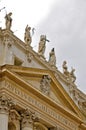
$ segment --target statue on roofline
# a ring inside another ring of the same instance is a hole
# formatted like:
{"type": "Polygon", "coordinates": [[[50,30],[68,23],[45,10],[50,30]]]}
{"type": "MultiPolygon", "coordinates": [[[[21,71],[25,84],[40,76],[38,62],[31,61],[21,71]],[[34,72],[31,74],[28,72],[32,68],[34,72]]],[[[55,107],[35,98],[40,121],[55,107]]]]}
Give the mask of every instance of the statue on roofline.
{"type": "Polygon", "coordinates": [[[65,61],[64,60],[62,65],[63,71],[63,72],[66,76],[69,72],[68,71],[67,62],[65,61]]]}
{"type": "Polygon", "coordinates": [[[70,82],[74,83],[76,79],[75,73],[74,75],[75,69],[73,67],[70,73],[68,70],[67,63],[68,62],[64,61],[62,66],[63,68],[63,74],[66,76],[67,80],[72,81],[70,82]]]}
{"type": "Polygon", "coordinates": [[[51,51],[49,54],[49,63],[51,66],[55,66],[56,64],[56,60],[55,51],[53,47],[51,51]]]}
{"type": "Polygon", "coordinates": [[[11,19],[12,12],[11,12],[7,14],[6,14],[5,18],[6,22],[5,20],[6,29],[10,30],[12,25],[12,17],[11,19]]]}
{"type": "Polygon", "coordinates": [[[71,78],[73,83],[75,82],[76,78],[75,73],[74,75],[75,69],[73,67],[70,73],[71,78]]]}
{"type": "Polygon", "coordinates": [[[40,39],[38,50],[38,54],[43,57],[44,57],[44,55],[46,47],[46,41],[49,42],[50,42],[47,38],[46,40],[46,35],[42,35],[41,34],[40,39]]]}
{"type": "Polygon", "coordinates": [[[32,41],[31,34],[30,33],[31,27],[30,27],[27,25],[25,29],[24,38],[25,43],[26,45],[30,45],[32,41]]]}
{"type": "Polygon", "coordinates": [[[45,50],[46,46],[46,35],[42,35],[41,34],[40,39],[38,50],[38,53],[39,55],[44,57],[45,50]]]}

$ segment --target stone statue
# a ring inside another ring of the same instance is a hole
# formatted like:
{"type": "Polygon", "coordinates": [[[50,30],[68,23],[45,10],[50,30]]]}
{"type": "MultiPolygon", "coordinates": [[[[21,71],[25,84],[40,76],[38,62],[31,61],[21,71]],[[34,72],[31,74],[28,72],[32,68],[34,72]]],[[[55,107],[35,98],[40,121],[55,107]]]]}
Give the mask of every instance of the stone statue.
{"type": "Polygon", "coordinates": [[[76,78],[75,73],[74,75],[75,69],[73,67],[70,73],[71,79],[73,83],[75,82],[76,78]]]}
{"type": "Polygon", "coordinates": [[[63,68],[63,75],[64,73],[68,81],[72,81],[70,82],[74,83],[76,79],[75,73],[74,75],[75,69],[72,68],[71,72],[68,71],[67,63],[68,62],[64,61],[62,66],[63,68]]]}
{"type": "Polygon", "coordinates": [[[54,48],[52,48],[51,52],[49,54],[49,61],[50,65],[55,66],[56,64],[56,58],[54,48]]]}
{"type": "Polygon", "coordinates": [[[31,27],[30,27],[27,25],[25,29],[24,38],[24,40],[26,44],[27,46],[27,44],[30,45],[32,41],[31,34],[30,33],[31,27]]]}
{"type": "Polygon", "coordinates": [[[38,54],[43,57],[44,57],[45,50],[46,46],[46,35],[42,35],[41,34],[40,39],[38,50],[38,54]]]}
{"type": "Polygon", "coordinates": [[[69,72],[68,71],[67,62],[65,61],[63,61],[63,66],[62,64],[63,72],[65,75],[68,75],[69,72]]]}
{"type": "Polygon", "coordinates": [[[12,13],[11,12],[7,14],[6,14],[5,18],[6,22],[5,21],[6,29],[10,30],[10,29],[12,25],[12,18],[11,17],[12,13]]]}

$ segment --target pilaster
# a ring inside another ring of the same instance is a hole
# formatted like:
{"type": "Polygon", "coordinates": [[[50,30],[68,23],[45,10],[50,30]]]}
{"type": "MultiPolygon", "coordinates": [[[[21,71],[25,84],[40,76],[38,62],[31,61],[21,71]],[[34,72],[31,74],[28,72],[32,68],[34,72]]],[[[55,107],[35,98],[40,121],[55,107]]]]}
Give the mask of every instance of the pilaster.
{"type": "Polygon", "coordinates": [[[9,99],[5,96],[0,96],[0,130],[8,130],[8,121],[9,111],[13,104],[11,100],[12,99],[9,99]]]}

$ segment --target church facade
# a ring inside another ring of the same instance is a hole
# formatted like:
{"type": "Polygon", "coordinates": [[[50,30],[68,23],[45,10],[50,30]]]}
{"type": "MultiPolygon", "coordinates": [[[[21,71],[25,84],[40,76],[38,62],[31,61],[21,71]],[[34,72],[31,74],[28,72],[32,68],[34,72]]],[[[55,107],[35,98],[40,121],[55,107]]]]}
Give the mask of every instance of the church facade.
{"type": "Polygon", "coordinates": [[[68,62],[64,61],[62,66],[63,68],[63,73],[59,71],[57,67],[56,66],[56,60],[55,51],[53,47],[51,51],[49,54],[49,61],[46,61],[44,54],[45,53],[46,43],[47,39],[45,35],[41,35],[40,38],[38,52],[35,52],[31,46],[32,38],[30,32],[31,28],[27,25],[25,29],[24,40],[24,42],[14,35],[15,34],[11,31],[12,21],[11,17],[12,13],[8,13],[5,18],[6,23],[6,28],[4,29],[0,28],[0,130],[86,130],[86,95],[78,89],[75,83],[76,77],[74,74],[75,69],[72,69],[70,73],[68,70],[67,63],[68,62]]]}

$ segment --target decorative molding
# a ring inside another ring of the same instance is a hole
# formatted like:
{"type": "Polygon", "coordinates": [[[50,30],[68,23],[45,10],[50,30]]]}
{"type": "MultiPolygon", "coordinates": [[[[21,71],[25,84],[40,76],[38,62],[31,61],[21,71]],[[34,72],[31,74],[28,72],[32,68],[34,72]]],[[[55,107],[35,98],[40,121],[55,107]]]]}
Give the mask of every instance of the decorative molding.
{"type": "Polygon", "coordinates": [[[82,99],[81,98],[78,102],[79,107],[85,116],[86,116],[86,100],[82,99]]]}
{"type": "Polygon", "coordinates": [[[25,126],[29,127],[33,127],[33,124],[36,119],[37,121],[37,118],[35,112],[29,109],[26,109],[21,112],[21,113],[22,127],[27,127],[25,126]]]}
{"type": "Polygon", "coordinates": [[[20,120],[21,118],[18,112],[14,109],[12,109],[11,111],[10,109],[9,116],[9,122],[17,120],[20,120]]]}
{"type": "Polygon", "coordinates": [[[34,130],[48,130],[48,128],[43,124],[39,122],[34,122],[34,130]]]}
{"type": "Polygon", "coordinates": [[[59,119],[59,122],[63,124],[64,125],[65,125],[70,128],[74,130],[77,130],[78,126],[75,124],[73,123],[75,122],[70,121],[68,117],[68,120],[67,117],[65,117],[56,112],[48,106],[35,99],[36,98],[32,97],[23,91],[22,92],[19,88],[15,87],[16,85],[17,84],[14,85],[7,81],[5,81],[4,84],[5,88],[9,90],[9,91],[13,93],[20,98],[21,98],[32,105],[37,108],[41,111],[45,113],[51,117],[58,121],[59,119]]]}
{"type": "Polygon", "coordinates": [[[52,130],[69,130],[58,125],[52,130]]]}
{"type": "Polygon", "coordinates": [[[4,95],[0,95],[0,112],[4,112],[3,111],[8,113],[10,109],[14,106],[14,104],[12,100],[12,99],[9,98],[4,95]]]}

